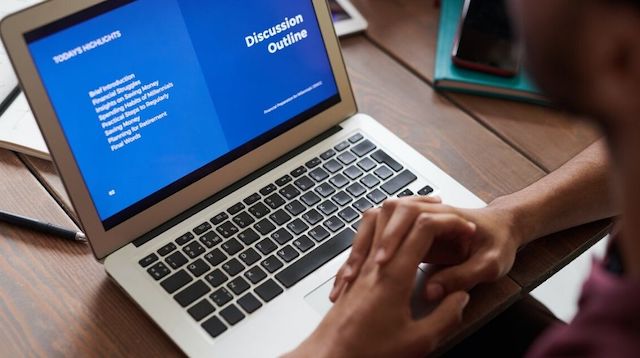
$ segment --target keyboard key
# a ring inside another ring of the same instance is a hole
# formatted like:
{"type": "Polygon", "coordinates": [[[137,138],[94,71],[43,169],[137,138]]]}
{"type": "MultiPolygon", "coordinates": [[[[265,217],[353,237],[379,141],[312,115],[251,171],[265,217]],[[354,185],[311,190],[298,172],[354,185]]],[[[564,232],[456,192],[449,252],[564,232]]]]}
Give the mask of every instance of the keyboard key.
{"type": "Polygon", "coordinates": [[[326,220],[323,224],[326,227],[333,232],[337,231],[345,226],[345,223],[336,216],[332,216],[326,220]]]}
{"type": "Polygon", "coordinates": [[[276,282],[271,279],[269,279],[255,289],[254,291],[263,301],[268,302],[276,297],[284,291],[276,282]]]}
{"type": "Polygon", "coordinates": [[[350,145],[347,141],[343,141],[335,146],[334,149],[339,152],[341,152],[348,148],[350,145]]]}
{"type": "Polygon", "coordinates": [[[212,317],[206,321],[201,325],[209,335],[213,338],[215,338],[221,334],[227,329],[225,325],[216,317],[214,317],[216,316],[212,317]]]}
{"type": "Polygon", "coordinates": [[[309,173],[310,177],[316,181],[316,182],[320,182],[324,180],[329,177],[329,175],[324,169],[320,168],[316,168],[309,173]]]}
{"type": "Polygon", "coordinates": [[[268,195],[275,191],[277,188],[274,184],[270,184],[260,189],[260,191],[258,192],[264,196],[268,195]]]}
{"type": "Polygon", "coordinates": [[[352,224],[352,228],[355,230],[359,230],[358,229],[362,221],[362,219],[359,220],[352,224]]]}
{"type": "Polygon", "coordinates": [[[247,293],[247,294],[239,299],[238,299],[237,303],[248,313],[252,313],[258,309],[262,306],[262,304],[253,294],[249,293],[247,293]]]}
{"type": "Polygon", "coordinates": [[[245,211],[239,214],[233,218],[233,222],[238,226],[241,228],[245,228],[251,224],[255,222],[255,221],[252,216],[251,216],[245,211]]]}
{"type": "Polygon", "coordinates": [[[287,200],[291,200],[300,195],[300,191],[293,186],[294,185],[289,184],[280,190],[280,194],[287,200]]]}
{"type": "Polygon", "coordinates": [[[299,256],[299,254],[292,246],[288,245],[277,251],[278,256],[283,260],[286,262],[290,262],[291,261],[299,256]]]}
{"type": "Polygon", "coordinates": [[[173,251],[177,248],[175,244],[173,243],[169,243],[157,250],[158,254],[162,255],[160,256],[165,256],[173,251]]]}
{"type": "Polygon", "coordinates": [[[206,251],[204,247],[198,242],[194,241],[184,247],[183,250],[191,259],[195,258],[199,256],[205,252],[206,251]]]}
{"type": "Polygon", "coordinates": [[[244,232],[239,233],[237,237],[246,245],[251,245],[251,244],[259,239],[259,236],[253,229],[249,228],[243,231],[244,232]]]}
{"type": "Polygon", "coordinates": [[[327,197],[332,194],[336,191],[331,185],[326,182],[325,182],[316,187],[315,190],[319,195],[323,197],[327,197]]]}
{"type": "Polygon", "coordinates": [[[228,277],[219,269],[215,269],[215,270],[205,276],[205,279],[212,287],[216,288],[218,287],[228,280],[228,277]]]}
{"type": "Polygon", "coordinates": [[[158,280],[164,277],[170,273],[170,269],[162,262],[159,262],[147,269],[147,272],[156,280],[158,280]]]}
{"type": "Polygon", "coordinates": [[[332,200],[338,204],[338,205],[343,206],[349,203],[353,200],[351,196],[345,192],[341,191],[337,193],[332,197],[332,200]]]}
{"type": "Polygon", "coordinates": [[[318,247],[296,261],[276,275],[275,278],[286,287],[289,288],[302,279],[351,246],[352,241],[356,233],[348,227],[318,247]]]}
{"type": "Polygon", "coordinates": [[[276,209],[285,203],[285,201],[279,194],[275,193],[264,199],[265,204],[267,204],[272,209],[276,209]]]}
{"type": "Polygon", "coordinates": [[[365,197],[361,198],[355,202],[354,201],[353,207],[355,208],[362,213],[369,209],[373,207],[373,204],[365,198],[363,198],[365,197]]]}
{"type": "Polygon", "coordinates": [[[355,166],[350,166],[343,171],[344,176],[345,175],[352,180],[354,180],[358,178],[363,175],[363,171],[358,168],[355,166]]]}
{"type": "Polygon", "coordinates": [[[210,314],[214,312],[215,310],[214,306],[205,298],[190,308],[188,309],[188,313],[197,321],[199,321],[206,317],[210,314]]]}
{"type": "Polygon", "coordinates": [[[312,159],[306,163],[305,162],[305,166],[310,169],[311,169],[317,166],[321,163],[321,161],[318,157],[312,159]]]}
{"type": "Polygon", "coordinates": [[[396,195],[400,198],[403,197],[413,196],[414,194],[410,189],[406,189],[396,195]]]}
{"type": "Polygon", "coordinates": [[[342,169],[343,167],[344,166],[337,161],[338,160],[332,159],[328,161],[322,166],[330,173],[335,173],[342,169]]]}
{"type": "Polygon", "coordinates": [[[244,275],[251,283],[255,284],[263,280],[267,275],[259,266],[255,266],[245,272],[244,275]]]}
{"type": "Polygon", "coordinates": [[[235,305],[234,305],[232,304],[221,311],[220,310],[220,314],[225,320],[225,321],[231,325],[233,325],[239,322],[246,317],[245,316],[235,305]]]}
{"type": "Polygon", "coordinates": [[[312,191],[310,191],[301,196],[301,200],[307,205],[309,206],[313,206],[314,205],[320,201],[320,197],[312,191]]]}
{"type": "Polygon", "coordinates": [[[387,182],[381,185],[381,189],[385,191],[387,194],[392,195],[399,191],[401,189],[414,182],[417,178],[413,173],[408,170],[404,170],[404,171],[397,175],[387,182]]]}
{"type": "Polygon", "coordinates": [[[326,200],[317,207],[323,214],[328,215],[332,214],[333,213],[338,210],[338,208],[332,201],[326,200]]]}
{"type": "Polygon", "coordinates": [[[377,176],[383,180],[385,180],[392,176],[394,172],[385,165],[383,165],[375,170],[374,172],[377,176]]]}
{"type": "Polygon", "coordinates": [[[340,189],[349,183],[349,180],[343,175],[339,173],[332,177],[329,181],[336,187],[340,189]]]}
{"type": "Polygon", "coordinates": [[[201,280],[198,280],[174,296],[174,298],[182,307],[186,307],[207,293],[212,289],[201,280]]]}
{"type": "Polygon", "coordinates": [[[152,253],[143,258],[139,261],[140,266],[144,268],[145,267],[149,266],[149,265],[158,260],[158,256],[154,253],[152,253]]]}
{"type": "Polygon", "coordinates": [[[175,242],[179,244],[180,245],[184,245],[196,237],[190,232],[189,232],[187,233],[186,233],[176,239],[175,242]]]}
{"type": "Polygon", "coordinates": [[[348,165],[352,163],[357,160],[357,157],[350,152],[346,151],[348,152],[344,152],[338,156],[338,160],[344,164],[344,165],[348,165]]]}
{"type": "Polygon", "coordinates": [[[329,149],[320,155],[320,158],[324,160],[327,160],[334,156],[336,153],[333,149],[329,149]]]}
{"type": "Polygon", "coordinates": [[[204,256],[205,260],[207,260],[212,266],[216,266],[222,263],[227,258],[221,250],[216,248],[204,256]]]}
{"type": "Polygon", "coordinates": [[[250,266],[261,258],[259,254],[252,248],[249,248],[239,255],[239,258],[246,264],[244,265],[250,266]]]}
{"type": "Polygon", "coordinates": [[[364,140],[352,148],[351,151],[358,156],[361,157],[367,154],[376,148],[376,147],[373,143],[368,140],[364,140]]]}
{"type": "Polygon", "coordinates": [[[377,164],[372,160],[368,158],[365,158],[363,159],[357,163],[358,168],[359,167],[366,172],[368,172],[377,166],[377,164]]]}
{"type": "Polygon", "coordinates": [[[355,143],[363,139],[363,135],[359,133],[356,134],[352,136],[348,139],[350,143],[355,143]]]}
{"type": "Polygon", "coordinates": [[[188,262],[188,260],[182,253],[178,251],[170,255],[165,259],[166,263],[174,269],[176,269],[182,266],[188,262]]]}
{"type": "Polygon", "coordinates": [[[223,306],[234,298],[233,297],[232,295],[226,288],[222,287],[215,291],[210,295],[211,300],[219,307],[223,306]]]}
{"type": "Polygon", "coordinates": [[[315,245],[312,240],[311,240],[305,235],[304,235],[293,241],[294,246],[296,246],[301,252],[305,252],[311,248],[315,245]]]}
{"type": "Polygon", "coordinates": [[[277,247],[275,243],[270,239],[268,238],[263,239],[263,240],[256,244],[256,248],[263,254],[266,255],[272,252],[277,249],[277,247]]]}
{"type": "Polygon", "coordinates": [[[368,188],[372,188],[379,184],[380,182],[380,180],[373,175],[372,174],[368,174],[359,181],[368,188]]]}
{"type": "Polygon", "coordinates": [[[253,194],[244,199],[243,202],[247,205],[251,205],[258,201],[261,197],[258,193],[253,193],[253,194]]]}
{"type": "Polygon", "coordinates": [[[193,230],[196,235],[200,235],[204,233],[212,228],[211,224],[209,222],[205,222],[193,229],[193,230]]]}
{"type": "Polygon", "coordinates": [[[160,283],[163,288],[170,294],[175,292],[193,280],[191,276],[184,270],[180,270],[169,277],[160,283]]]}
{"type": "Polygon", "coordinates": [[[307,221],[310,225],[313,225],[317,223],[323,219],[322,215],[316,210],[315,209],[311,209],[304,214],[302,216],[303,219],[307,221]]]}
{"type": "Polygon", "coordinates": [[[223,263],[222,267],[225,272],[232,277],[236,275],[246,268],[235,258],[233,258],[224,264],[223,263]]]}
{"type": "Polygon", "coordinates": [[[396,161],[388,155],[388,154],[381,150],[378,150],[371,155],[371,157],[379,163],[383,163],[385,164],[392,169],[397,172],[401,171],[404,167],[396,161]]]}
{"type": "Polygon", "coordinates": [[[357,198],[358,197],[366,192],[366,190],[363,186],[358,183],[354,183],[349,186],[348,186],[346,190],[353,196],[357,198]]]}
{"type": "Polygon", "coordinates": [[[230,282],[227,286],[227,287],[237,295],[239,295],[243,292],[249,289],[250,285],[240,276],[238,276],[230,282]]]}
{"type": "Polygon", "coordinates": [[[303,232],[308,229],[308,225],[304,223],[301,219],[295,219],[294,221],[290,222],[287,226],[288,229],[292,232],[297,235],[303,232]]]}
{"type": "Polygon", "coordinates": [[[204,260],[200,258],[195,261],[191,263],[187,266],[188,270],[196,277],[198,277],[209,271],[210,267],[204,260]]]}
{"type": "Polygon", "coordinates": [[[282,245],[288,242],[293,239],[293,235],[286,230],[288,229],[282,228],[275,232],[271,235],[272,239],[273,239],[281,245],[282,245]]]}
{"type": "Polygon", "coordinates": [[[338,213],[338,216],[348,223],[352,221],[358,217],[359,215],[360,214],[353,209],[354,208],[348,207],[338,213]]]}
{"type": "Polygon", "coordinates": [[[222,249],[230,256],[232,256],[243,249],[243,247],[241,243],[234,238],[228,240],[221,245],[222,249]]]}
{"type": "Polygon", "coordinates": [[[274,272],[283,266],[283,263],[274,256],[272,254],[260,263],[262,267],[266,269],[268,272],[272,273],[274,272]]]}
{"type": "Polygon", "coordinates": [[[304,205],[297,200],[294,200],[286,205],[285,208],[291,215],[296,216],[303,212],[306,209],[304,205]]]}
{"type": "Polygon", "coordinates": [[[315,182],[306,175],[296,180],[294,183],[300,190],[304,191],[308,190],[314,186],[315,182]]]}
{"type": "Polygon", "coordinates": [[[222,224],[216,227],[217,232],[225,238],[229,238],[235,234],[239,231],[237,227],[230,221],[227,221],[222,224]]]}
{"type": "Polygon", "coordinates": [[[266,218],[265,218],[255,224],[254,227],[261,235],[265,235],[269,233],[275,229],[275,226],[266,218]]]}
{"type": "Polygon", "coordinates": [[[306,172],[308,170],[303,166],[301,166],[293,170],[290,174],[295,178],[299,177],[300,176],[306,172]]]}
{"type": "Polygon", "coordinates": [[[428,185],[418,191],[418,195],[425,196],[430,194],[435,190],[430,186],[428,185]]]}
{"type": "Polygon", "coordinates": [[[229,218],[227,214],[223,212],[223,213],[218,214],[209,220],[215,225],[218,225],[229,218]]]}
{"type": "Polygon", "coordinates": [[[249,208],[249,212],[255,217],[258,219],[262,218],[270,212],[270,210],[264,203],[260,202],[249,208]]]}
{"type": "Polygon", "coordinates": [[[199,240],[206,246],[206,247],[211,248],[218,244],[222,242],[222,238],[221,238],[216,234],[212,231],[210,231],[201,236],[199,240]]]}
{"type": "Polygon", "coordinates": [[[292,180],[291,176],[287,175],[284,176],[280,178],[275,181],[275,184],[279,186],[282,186],[288,183],[292,180]]]}
{"type": "Polygon", "coordinates": [[[379,204],[384,201],[387,197],[383,192],[378,189],[376,189],[368,194],[367,193],[367,198],[376,204],[379,204]]]}
{"type": "Polygon", "coordinates": [[[308,233],[315,241],[320,242],[330,236],[330,234],[325,228],[321,226],[317,226],[309,231],[308,233]]]}
{"type": "Polygon", "coordinates": [[[284,224],[290,220],[291,220],[291,216],[286,212],[282,209],[279,209],[279,210],[275,212],[269,216],[271,220],[277,224],[279,226],[284,224]]]}
{"type": "Polygon", "coordinates": [[[232,215],[234,215],[236,214],[245,208],[244,204],[243,204],[239,202],[239,203],[234,204],[234,205],[227,209],[227,212],[232,215]]]}

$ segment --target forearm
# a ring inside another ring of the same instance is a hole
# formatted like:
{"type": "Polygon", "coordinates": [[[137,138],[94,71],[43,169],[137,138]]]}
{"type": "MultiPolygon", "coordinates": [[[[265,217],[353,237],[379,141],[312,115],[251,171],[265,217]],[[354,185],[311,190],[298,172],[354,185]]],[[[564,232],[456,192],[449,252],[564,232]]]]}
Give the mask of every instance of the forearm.
{"type": "Polygon", "coordinates": [[[608,156],[605,143],[601,140],[593,144],[561,167],[528,187],[512,194],[497,198],[489,206],[502,209],[510,214],[514,231],[517,235],[521,245],[551,233],[582,224],[617,215],[609,182],[609,175],[608,156]]]}

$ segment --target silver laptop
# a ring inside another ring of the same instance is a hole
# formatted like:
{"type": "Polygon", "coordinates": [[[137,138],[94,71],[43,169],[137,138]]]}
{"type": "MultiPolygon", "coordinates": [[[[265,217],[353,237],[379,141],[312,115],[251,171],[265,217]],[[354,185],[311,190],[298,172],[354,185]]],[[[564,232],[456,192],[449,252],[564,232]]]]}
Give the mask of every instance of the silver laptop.
{"type": "Polygon", "coordinates": [[[327,296],[334,274],[346,257],[363,211],[381,204],[387,198],[410,195],[441,195],[447,203],[463,207],[481,207],[483,202],[369,116],[358,113],[326,0],[249,0],[245,1],[147,0],[75,1],[51,0],[4,19],[0,29],[13,64],[97,259],[103,263],[109,276],[190,356],[274,357],[293,348],[311,332],[330,306],[327,296]]]}

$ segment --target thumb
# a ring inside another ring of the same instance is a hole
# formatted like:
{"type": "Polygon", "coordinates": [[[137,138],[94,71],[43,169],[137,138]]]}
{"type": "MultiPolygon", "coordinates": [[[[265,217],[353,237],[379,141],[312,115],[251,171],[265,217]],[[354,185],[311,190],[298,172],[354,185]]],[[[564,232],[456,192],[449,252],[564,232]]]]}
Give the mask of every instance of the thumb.
{"type": "Polygon", "coordinates": [[[413,323],[418,326],[413,330],[419,336],[415,337],[421,343],[426,344],[429,352],[436,348],[440,341],[451,333],[462,321],[462,314],[469,301],[469,296],[467,292],[460,291],[448,295],[435,309],[431,314],[424,318],[413,323]]]}
{"type": "Polygon", "coordinates": [[[479,283],[484,281],[485,271],[483,260],[473,257],[462,264],[449,267],[437,272],[427,280],[425,291],[425,298],[430,301],[437,301],[449,293],[460,291],[468,291],[479,283]]]}

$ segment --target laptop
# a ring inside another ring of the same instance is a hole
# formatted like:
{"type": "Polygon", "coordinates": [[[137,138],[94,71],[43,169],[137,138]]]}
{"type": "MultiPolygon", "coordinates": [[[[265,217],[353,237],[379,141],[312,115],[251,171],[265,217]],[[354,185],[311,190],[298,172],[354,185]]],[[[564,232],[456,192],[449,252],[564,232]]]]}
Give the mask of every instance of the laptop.
{"type": "Polygon", "coordinates": [[[147,0],[73,1],[51,0],[8,17],[1,22],[1,36],[95,256],[109,275],[188,356],[276,356],[294,348],[313,330],[331,306],[327,296],[337,269],[345,260],[363,212],[382,203],[385,199],[413,195],[439,195],[449,204],[464,207],[483,207],[481,200],[369,116],[358,112],[326,0],[214,0],[147,0]]]}

